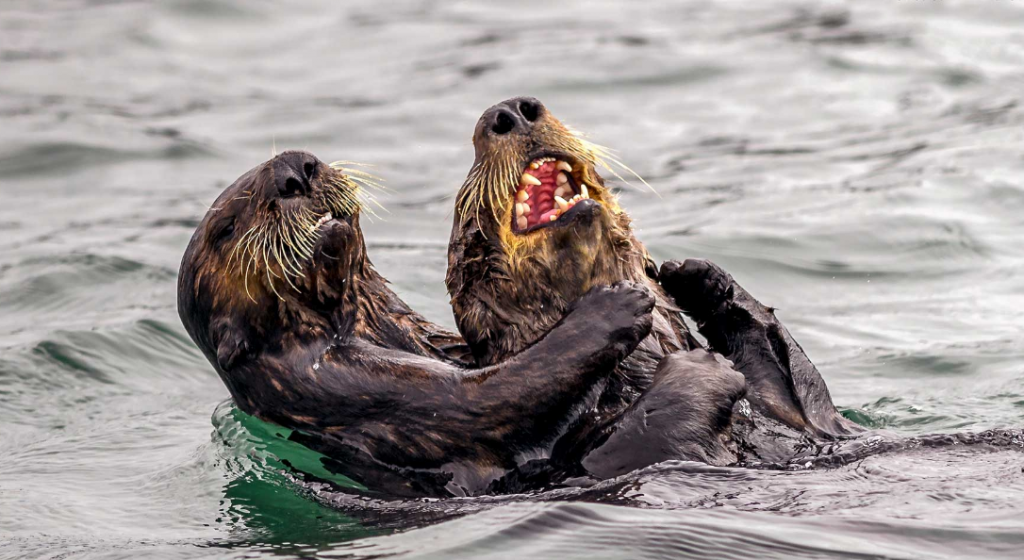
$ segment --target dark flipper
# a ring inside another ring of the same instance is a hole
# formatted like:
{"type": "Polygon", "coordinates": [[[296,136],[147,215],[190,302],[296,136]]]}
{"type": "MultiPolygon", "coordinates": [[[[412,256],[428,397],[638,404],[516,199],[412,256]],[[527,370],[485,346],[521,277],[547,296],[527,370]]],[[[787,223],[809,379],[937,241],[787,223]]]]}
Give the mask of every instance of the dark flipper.
{"type": "Polygon", "coordinates": [[[789,426],[819,436],[842,437],[860,433],[863,429],[840,415],[819,372],[774,314],[774,310],[758,302],[725,271],[710,261],[689,258],[683,263],[668,261],[662,265],[659,280],[680,307],[697,322],[699,331],[706,338],[711,349],[726,356],[746,378],[748,383],[748,397],[754,409],[789,426]]]}
{"type": "Polygon", "coordinates": [[[677,352],[666,357],[660,362],[650,388],[615,421],[595,443],[597,447],[584,456],[583,465],[589,474],[604,479],[613,477],[666,460],[689,460],[721,465],[734,462],[736,457],[729,444],[729,429],[735,404],[744,395],[745,383],[743,376],[714,354],[702,349],[677,352]]]}

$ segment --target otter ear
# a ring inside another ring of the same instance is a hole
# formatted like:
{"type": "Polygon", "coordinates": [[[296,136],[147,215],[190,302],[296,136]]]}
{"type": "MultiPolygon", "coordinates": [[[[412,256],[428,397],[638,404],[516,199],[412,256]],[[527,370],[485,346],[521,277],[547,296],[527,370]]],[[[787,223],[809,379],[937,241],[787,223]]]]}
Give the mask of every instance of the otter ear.
{"type": "Polygon", "coordinates": [[[220,323],[217,328],[215,333],[217,341],[217,362],[221,369],[226,372],[237,366],[250,356],[250,347],[245,337],[242,329],[228,323],[220,323]]]}

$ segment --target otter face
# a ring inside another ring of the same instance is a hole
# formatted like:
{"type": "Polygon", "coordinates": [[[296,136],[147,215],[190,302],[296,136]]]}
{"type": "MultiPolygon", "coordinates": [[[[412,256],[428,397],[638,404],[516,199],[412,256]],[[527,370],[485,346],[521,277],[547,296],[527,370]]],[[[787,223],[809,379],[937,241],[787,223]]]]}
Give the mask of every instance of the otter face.
{"type": "Polygon", "coordinates": [[[272,341],[330,327],[330,312],[343,297],[351,270],[364,253],[358,225],[360,187],[341,171],[321,162],[310,153],[291,151],[279,155],[244,174],[220,195],[199,225],[184,256],[179,275],[178,311],[193,340],[226,372],[243,357],[256,351],[252,340],[272,341]]]}
{"type": "Polygon", "coordinates": [[[623,279],[611,269],[618,269],[616,249],[628,245],[631,236],[628,218],[596,170],[597,166],[608,167],[604,160],[606,150],[582,139],[556,119],[539,101],[533,98],[513,98],[489,108],[477,123],[473,138],[476,155],[474,164],[457,198],[456,225],[464,230],[478,228],[485,237],[497,240],[499,252],[504,254],[511,272],[531,276],[524,268],[539,265],[543,269],[557,269],[558,273],[542,280],[570,300],[580,296],[593,285],[623,279]]]}
{"type": "Polygon", "coordinates": [[[459,328],[479,360],[500,359],[530,343],[562,317],[570,304],[593,287],[623,280],[643,281],[649,257],[633,236],[628,217],[595,169],[606,168],[607,150],[584,140],[557,120],[537,99],[520,97],[507,100],[488,109],[479,120],[474,131],[475,162],[456,199],[456,213],[449,253],[448,287],[459,328]]]}
{"type": "Polygon", "coordinates": [[[588,221],[602,213],[610,217],[622,213],[613,196],[605,189],[603,180],[596,172],[595,165],[602,163],[603,149],[583,140],[557,120],[538,100],[531,98],[513,98],[487,109],[478,122],[473,137],[476,159],[458,198],[457,210],[463,220],[478,220],[481,228],[500,237],[510,250],[526,245],[535,249],[559,229],[564,229],[581,220],[588,221]]]}

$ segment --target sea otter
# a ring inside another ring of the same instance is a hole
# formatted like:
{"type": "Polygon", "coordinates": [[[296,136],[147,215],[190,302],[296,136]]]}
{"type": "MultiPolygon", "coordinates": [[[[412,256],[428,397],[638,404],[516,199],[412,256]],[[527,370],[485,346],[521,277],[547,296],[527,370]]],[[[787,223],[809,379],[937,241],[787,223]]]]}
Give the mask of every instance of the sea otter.
{"type": "Polygon", "coordinates": [[[182,260],[178,283],[178,313],[189,334],[213,365],[236,403],[246,413],[297,430],[299,440],[335,460],[331,467],[368,488],[402,496],[450,496],[485,492],[526,457],[548,446],[582,401],[650,331],[654,298],[646,288],[626,282],[590,289],[530,344],[493,365],[467,366],[461,357],[464,347],[458,337],[434,325],[408,308],[389,288],[368,260],[359,223],[361,186],[352,177],[304,152],[287,151],[245,173],[220,195],[197,227],[182,260]]]}
{"type": "Polygon", "coordinates": [[[474,131],[475,162],[457,196],[446,281],[458,327],[479,366],[499,364],[522,351],[565,316],[572,302],[594,286],[628,280],[646,286],[656,300],[652,332],[628,359],[619,364],[597,398],[561,439],[554,452],[567,465],[583,464],[589,474],[607,478],[664,459],[691,459],[717,464],[782,458],[806,436],[832,438],[858,433],[859,427],[843,418],[836,409],[819,374],[771,311],[744,292],[724,271],[705,261],[669,262],[659,269],[632,231],[629,218],[595,169],[605,164],[606,151],[565,128],[536,98],[518,97],[490,107],[479,120],[474,131]],[[680,311],[689,311],[712,349],[732,361],[728,364],[701,347],[687,329],[680,311]]]}

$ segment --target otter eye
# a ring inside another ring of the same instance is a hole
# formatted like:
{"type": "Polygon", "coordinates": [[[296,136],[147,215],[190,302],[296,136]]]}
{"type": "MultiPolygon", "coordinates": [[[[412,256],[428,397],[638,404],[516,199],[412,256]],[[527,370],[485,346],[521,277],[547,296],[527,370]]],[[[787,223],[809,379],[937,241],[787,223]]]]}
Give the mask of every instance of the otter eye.
{"type": "Polygon", "coordinates": [[[215,239],[214,240],[217,244],[221,243],[230,237],[233,233],[235,229],[234,219],[220,228],[215,235],[215,239]]]}

